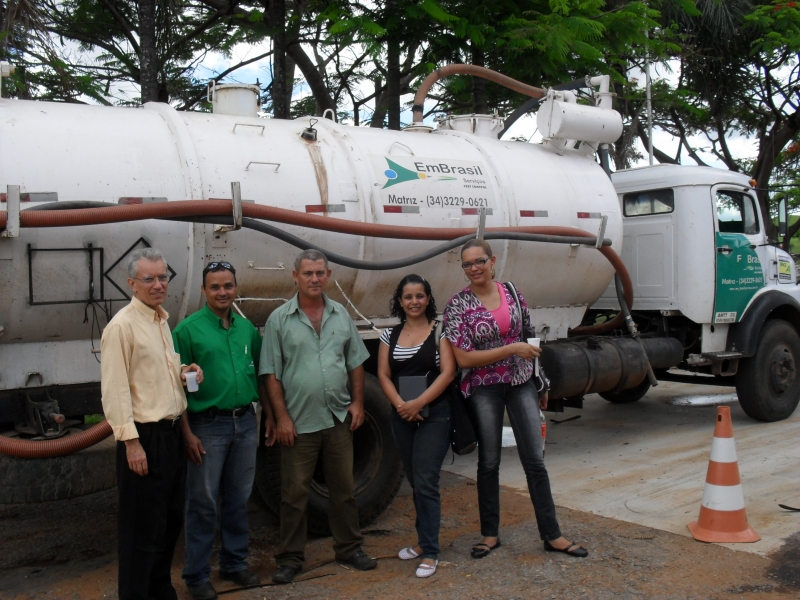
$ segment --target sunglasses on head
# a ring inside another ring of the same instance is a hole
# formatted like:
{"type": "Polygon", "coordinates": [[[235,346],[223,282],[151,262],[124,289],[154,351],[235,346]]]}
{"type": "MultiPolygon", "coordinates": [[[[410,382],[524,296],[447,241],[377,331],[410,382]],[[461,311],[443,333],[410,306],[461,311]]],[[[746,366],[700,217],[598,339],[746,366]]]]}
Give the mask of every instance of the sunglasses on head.
{"type": "Polygon", "coordinates": [[[224,269],[229,271],[235,275],[236,272],[234,268],[230,263],[222,261],[217,261],[209,263],[204,269],[203,272],[204,275],[209,272],[224,269]]]}

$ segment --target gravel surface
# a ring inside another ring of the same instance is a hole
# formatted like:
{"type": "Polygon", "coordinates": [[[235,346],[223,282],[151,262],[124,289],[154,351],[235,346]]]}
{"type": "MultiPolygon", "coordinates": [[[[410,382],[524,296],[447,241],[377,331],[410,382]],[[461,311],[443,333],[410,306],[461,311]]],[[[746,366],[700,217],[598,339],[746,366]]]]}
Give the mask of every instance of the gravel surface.
{"type": "MultiPolygon", "coordinates": [[[[443,499],[442,551],[438,573],[425,581],[414,577],[415,561],[404,562],[393,557],[400,548],[414,543],[414,514],[407,486],[377,523],[365,530],[365,551],[381,559],[377,570],[361,573],[332,562],[331,539],[313,539],[307,546],[306,567],[292,586],[269,586],[220,594],[223,599],[318,598],[489,598],[681,598],[797,599],[800,595],[800,538],[790,537],[781,549],[768,558],[694,541],[690,538],[560,507],[558,516],[565,535],[589,549],[590,556],[584,560],[542,551],[529,498],[512,490],[502,490],[502,546],[483,561],[469,558],[470,547],[478,540],[477,497],[474,481],[442,472],[443,499]]],[[[37,505],[0,505],[0,598],[74,599],[116,598],[116,493],[116,489],[73,500],[37,505]]],[[[251,567],[268,582],[278,538],[274,518],[251,506],[251,567]]],[[[172,575],[181,600],[191,598],[180,580],[183,550],[179,547],[172,575]]],[[[231,583],[212,579],[219,592],[230,589],[231,583]]]]}

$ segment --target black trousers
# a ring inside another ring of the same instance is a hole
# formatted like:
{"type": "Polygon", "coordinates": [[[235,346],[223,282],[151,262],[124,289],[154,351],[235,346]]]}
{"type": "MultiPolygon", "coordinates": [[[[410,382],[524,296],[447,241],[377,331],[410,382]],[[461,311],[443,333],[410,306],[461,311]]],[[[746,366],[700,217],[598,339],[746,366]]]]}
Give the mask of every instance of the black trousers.
{"type": "Polygon", "coordinates": [[[185,494],[186,464],[180,427],[164,421],[156,423],[136,423],[140,442],[147,456],[148,474],[142,477],[129,469],[125,443],[117,443],[117,478],[119,494],[118,525],[119,561],[118,591],[120,600],[177,600],[177,595],[171,581],[171,568],[175,545],[183,526],[185,494]]]}

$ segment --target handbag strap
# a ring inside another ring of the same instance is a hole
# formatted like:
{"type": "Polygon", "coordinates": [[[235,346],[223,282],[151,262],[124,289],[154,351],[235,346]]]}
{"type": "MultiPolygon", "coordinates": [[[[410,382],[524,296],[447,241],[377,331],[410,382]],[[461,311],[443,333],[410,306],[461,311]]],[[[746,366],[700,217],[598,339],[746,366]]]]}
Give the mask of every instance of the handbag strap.
{"type": "Polygon", "coordinates": [[[524,335],[524,320],[520,301],[515,287],[513,283],[509,281],[505,283],[514,299],[516,304],[520,321],[520,337],[521,341],[525,342],[524,335]]]}
{"type": "Polygon", "coordinates": [[[436,317],[435,322],[436,320],[435,335],[435,340],[437,352],[439,351],[440,347],[440,341],[443,328],[443,319],[440,317],[436,317]]]}

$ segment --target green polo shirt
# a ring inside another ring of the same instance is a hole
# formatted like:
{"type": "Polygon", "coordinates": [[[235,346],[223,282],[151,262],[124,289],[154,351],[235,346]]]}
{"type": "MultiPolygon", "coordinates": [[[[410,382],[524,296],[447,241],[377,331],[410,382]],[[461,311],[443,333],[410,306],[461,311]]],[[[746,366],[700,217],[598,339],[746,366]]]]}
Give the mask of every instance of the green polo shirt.
{"type": "Polygon", "coordinates": [[[230,329],[225,329],[223,321],[206,306],[184,319],[172,332],[175,350],[180,356],[182,364],[196,363],[203,369],[204,379],[197,392],[186,393],[189,413],[201,412],[213,407],[225,410],[237,408],[258,400],[258,379],[254,359],[261,354],[262,339],[256,327],[246,319],[230,313],[230,329]]]}
{"type": "Polygon", "coordinates": [[[324,296],[325,305],[319,336],[300,306],[296,295],[271,314],[265,327],[264,342],[260,356],[259,375],[273,374],[281,382],[287,409],[298,434],[311,433],[333,427],[333,415],[342,423],[346,417],[351,400],[348,390],[348,373],[362,364],[370,356],[353,321],[342,305],[324,296]]]}

